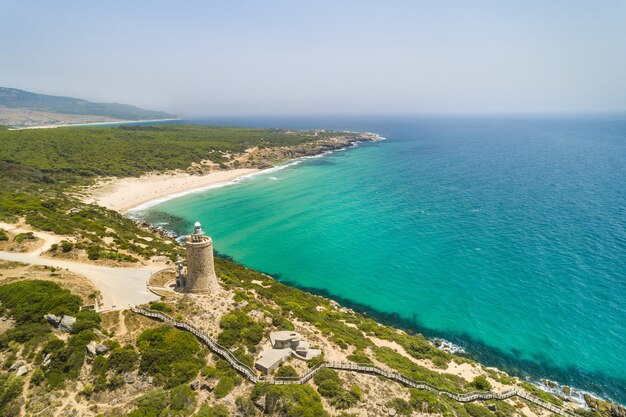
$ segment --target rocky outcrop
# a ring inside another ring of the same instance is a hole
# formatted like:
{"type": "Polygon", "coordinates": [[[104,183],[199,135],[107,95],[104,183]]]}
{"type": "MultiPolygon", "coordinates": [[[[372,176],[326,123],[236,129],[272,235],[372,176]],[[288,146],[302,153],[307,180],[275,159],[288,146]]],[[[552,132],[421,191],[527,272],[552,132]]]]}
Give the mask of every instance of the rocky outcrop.
{"type": "Polygon", "coordinates": [[[13,362],[9,368],[9,371],[15,371],[17,370],[24,365],[25,365],[25,362],[21,360],[15,360],[17,361],[13,362]]]}
{"type": "Polygon", "coordinates": [[[47,314],[43,317],[47,320],[48,323],[54,327],[57,327],[61,321],[62,319],[62,317],[51,314],[47,314]]]}
{"type": "Polygon", "coordinates": [[[29,367],[26,365],[22,365],[24,366],[19,367],[16,373],[16,376],[21,376],[26,375],[29,371],[29,367]]]}
{"type": "Polygon", "coordinates": [[[68,316],[66,315],[62,317],[51,314],[46,314],[44,317],[48,323],[59,330],[64,332],[71,333],[72,328],[76,321],[76,317],[68,316]]]}
{"type": "Polygon", "coordinates": [[[95,341],[91,341],[86,347],[87,354],[91,356],[102,355],[108,352],[109,348],[105,345],[101,343],[99,343],[95,341]]]}
{"type": "Polygon", "coordinates": [[[61,331],[68,333],[72,332],[73,325],[75,324],[76,320],[76,318],[71,316],[63,316],[57,328],[61,331]]]}
{"type": "Polygon", "coordinates": [[[626,408],[619,405],[596,398],[590,395],[585,393],[584,395],[584,399],[588,406],[606,416],[611,417],[626,417],[626,408]]]}

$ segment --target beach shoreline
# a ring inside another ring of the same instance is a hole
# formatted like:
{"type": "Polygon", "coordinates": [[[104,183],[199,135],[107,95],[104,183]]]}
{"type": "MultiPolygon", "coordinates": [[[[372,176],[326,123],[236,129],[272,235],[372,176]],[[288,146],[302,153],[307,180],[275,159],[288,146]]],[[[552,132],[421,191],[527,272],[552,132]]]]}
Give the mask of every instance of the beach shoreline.
{"type": "Polygon", "coordinates": [[[231,183],[242,177],[259,172],[259,169],[249,168],[240,168],[242,169],[221,170],[202,175],[194,175],[183,172],[161,173],[153,173],[134,178],[109,178],[103,179],[87,189],[86,194],[82,199],[87,203],[94,203],[124,214],[129,211],[157,203],[186,193],[198,191],[231,183]]]}
{"type": "Polygon", "coordinates": [[[183,120],[180,118],[169,118],[167,119],[157,119],[135,120],[123,120],[103,122],[77,123],[54,124],[22,127],[9,128],[8,130],[15,130],[38,129],[58,128],[65,127],[75,127],[98,126],[123,125],[127,124],[138,123],[142,123],[161,122],[183,120]]]}
{"type": "MultiPolygon", "coordinates": [[[[124,214],[149,207],[171,199],[180,197],[187,194],[230,185],[251,176],[283,169],[299,163],[307,159],[318,158],[356,146],[362,141],[350,142],[340,148],[330,150],[324,149],[313,155],[304,155],[280,162],[268,168],[238,168],[219,170],[199,175],[181,171],[145,174],[140,177],[104,178],[98,180],[96,184],[85,189],[81,199],[87,203],[94,203],[124,214]]],[[[374,141],[380,141],[386,139],[376,134],[368,133],[375,136],[374,141]]]]}

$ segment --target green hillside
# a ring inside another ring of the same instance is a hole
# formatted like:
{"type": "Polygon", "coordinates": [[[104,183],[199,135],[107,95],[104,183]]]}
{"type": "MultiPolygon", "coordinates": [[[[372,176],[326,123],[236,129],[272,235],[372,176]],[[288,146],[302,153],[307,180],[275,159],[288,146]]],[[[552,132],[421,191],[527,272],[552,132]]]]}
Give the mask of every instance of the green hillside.
{"type": "Polygon", "coordinates": [[[81,99],[68,97],[39,94],[12,88],[0,87],[0,106],[4,106],[10,108],[18,108],[39,111],[65,114],[98,116],[129,120],[138,120],[171,118],[176,116],[163,112],[147,110],[135,106],[115,103],[94,103],[81,99]]]}

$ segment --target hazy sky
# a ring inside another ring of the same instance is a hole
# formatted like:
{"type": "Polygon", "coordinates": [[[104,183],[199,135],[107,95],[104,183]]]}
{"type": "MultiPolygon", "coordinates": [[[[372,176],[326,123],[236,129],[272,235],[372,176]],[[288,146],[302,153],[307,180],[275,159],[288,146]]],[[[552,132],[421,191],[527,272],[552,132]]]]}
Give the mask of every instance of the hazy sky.
{"type": "Polygon", "coordinates": [[[110,1],[54,1],[0,0],[0,85],[44,93],[79,97],[94,101],[114,101],[185,114],[368,113],[626,111],[626,0],[460,1],[349,1],[345,0],[273,1],[110,1]]]}

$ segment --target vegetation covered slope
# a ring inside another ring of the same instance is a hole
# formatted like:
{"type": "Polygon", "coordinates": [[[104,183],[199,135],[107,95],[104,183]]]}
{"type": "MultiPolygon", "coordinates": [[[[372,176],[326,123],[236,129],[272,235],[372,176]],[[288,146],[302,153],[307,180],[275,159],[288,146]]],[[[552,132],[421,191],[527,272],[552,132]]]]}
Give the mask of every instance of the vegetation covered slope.
{"type": "Polygon", "coordinates": [[[0,87],[0,106],[12,108],[19,108],[40,111],[66,114],[100,116],[108,117],[117,119],[132,120],[159,119],[176,117],[165,112],[146,110],[135,106],[115,103],[95,103],[76,98],[68,97],[39,94],[12,88],[0,87]]]}

